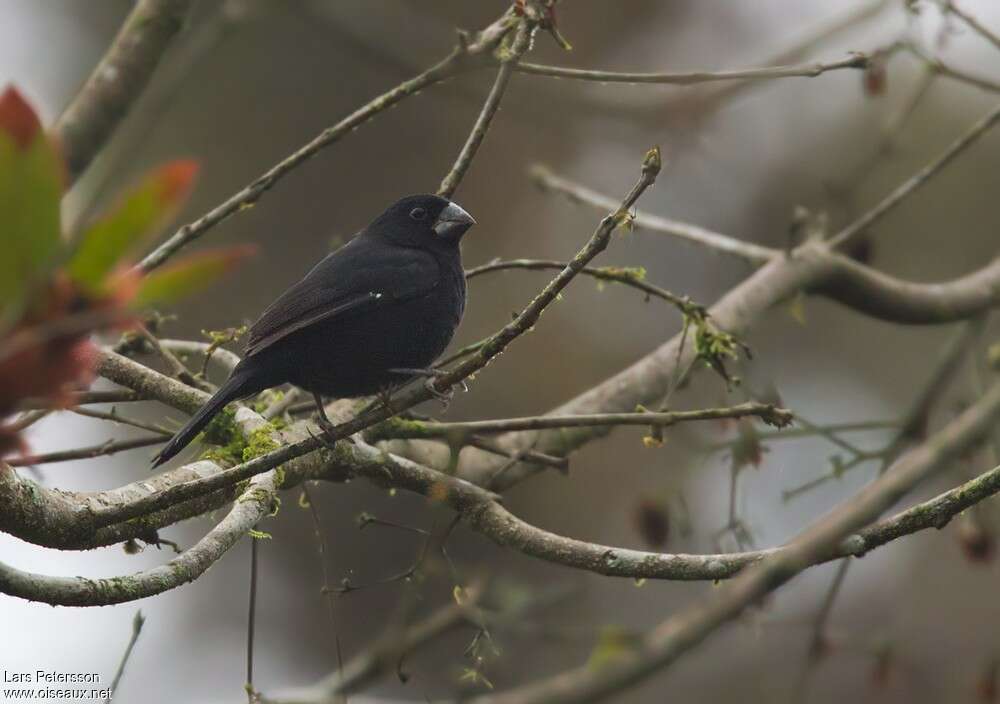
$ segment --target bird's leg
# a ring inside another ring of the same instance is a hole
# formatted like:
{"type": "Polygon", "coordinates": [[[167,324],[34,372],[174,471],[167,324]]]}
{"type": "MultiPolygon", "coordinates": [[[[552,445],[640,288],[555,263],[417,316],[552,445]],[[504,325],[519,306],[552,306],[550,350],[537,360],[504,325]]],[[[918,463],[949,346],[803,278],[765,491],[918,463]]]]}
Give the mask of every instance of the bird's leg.
{"type": "MultiPolygon", "coordinates": [[[[424,386],[432,396],[438,399],[445,407],[451,401],[454,395],[454,391],[450,388],[446,391],[442,391],[436,388],[434,384],[435,379],[446,374],[447,370],[432,368],[395,368],[388,370],[391,372],[411,376],[424,378],[424,386]]],[[[464,392],[468,392],[468,388],[464,381],[459,382],[464,392]]]]}
{"type": "Polygon", "coordinates": [[[392,392],[399,387],[387,386],[380,389],[377,393],[378,402],[391,414],[395,416],[396,412],[392,405],[392,392]]]}
{"type": "Polygon", "coordinates": [[[316,404],[319,417],[318,423],[323,433],[318,437],[328,449],[333,449],[335,441],[331,440],[335,427],[326,414],[322,398],[319,393],[313,392],[313,397],[316,404]]]}

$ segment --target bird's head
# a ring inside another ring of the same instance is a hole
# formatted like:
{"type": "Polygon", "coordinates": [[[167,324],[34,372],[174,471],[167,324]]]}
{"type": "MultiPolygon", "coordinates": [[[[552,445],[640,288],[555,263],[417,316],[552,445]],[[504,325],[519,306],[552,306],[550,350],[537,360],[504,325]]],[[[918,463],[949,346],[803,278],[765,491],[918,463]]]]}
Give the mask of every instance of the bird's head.
{"type": "Polygon", "coordinates": [[[457,247],[463,235],[477,221],[462,208],[448,199],[432,194],[406,196],[392,205],[370,224],[365,231],[366,235],[384,238],[397,245],[425,249],[435,249],[457,247]]]}

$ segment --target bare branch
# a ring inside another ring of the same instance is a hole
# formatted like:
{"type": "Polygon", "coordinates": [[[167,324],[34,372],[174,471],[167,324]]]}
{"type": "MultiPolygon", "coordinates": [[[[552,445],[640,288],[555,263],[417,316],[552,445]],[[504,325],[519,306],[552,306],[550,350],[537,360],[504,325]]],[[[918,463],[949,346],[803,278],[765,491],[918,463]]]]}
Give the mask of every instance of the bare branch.
{"type": "Polygon", "coordinates": [[[123,416],[114,408],[109,412],[97,411],[81,408],[71,408],[70,411],[74,414],[95,419],[104,420],[131,426],[168,436],[172,435],[173,431],[167,429],[159,425],[123,416]]]}
{"type": "Polygon", "coordinates": [[[139,332],[156,353],[164,362],[171,371],[172,376],[186,384],[207,392],[213,391],[213,386],[204,380],[196,378],[194,374],[177,358],[170,348],[161,344],[160,340],[143,325],[139,325],[139,332]]]}
{"type": "Polygon", "coordinates": [[[243,209],[254,204],[283,177],[322,150],[386,109],[432,85],[481,64],[482,57],[488,57],[510,28],[509,11],[479,34],[476,41],[456,48],[443,60],[412,78],[403,82],[364,105],[333,126],[326,129],[304,146],[272,167],[248,185],[198,219],[184,226],[140,262],[141,270],[148,271],[159,266],[185,245],[203,235],[206,231],[243,209]]]}
{"type": "MultiPolygon", "coordinates": [[[[421,386],[393,400],[391,409],[384,405],[341,424],[323,438],[315,438],[289,445],[217,474],[170,487],[137,500],[126,506],[111,506],[95,511],[93,518],[98,528],[168,507],[178,501],[196,498],[256,475],[354,434],[432,397],[431,389],[421,386]]],[[[653,148],[645,156],[640,178],[615,212],[605,217],[589,241],[559,274],[514,319],[486,341],[475,354],[434,380],[437,389],[447,389],[478,371],[536,323],[544,310],[589,262],[607,247],[612,233],[627,216],[628,210],[655,180],[660,168],[659,149],[653,148]]],[[[107,378],[169,401],[174,407],[197,409],[204,401],[203,394],[179,384],[162,375],[152,375],[140,365],[112,353],[105,353],[97,371],[107,378]]]]}
{"type": "Polygon", "coordinates": [[[791,423],[794,417],[791,412],[770,404],[749,402],[735,406],[684,411],[617,413],[561,416],[551,415],[504,419],[445,423],[416,421],[409,420],[378,427],[369,441],[394,438],[437,438],[466,433],[495,433],[525,430],[605,426],[647,426],[666,427],[684,422],[756,416],[773,426],[783,427],[791,423]]]}
{"type": "Polygon", "coordinates": [[[227,372],[231,372],[240,361],[240,356],[225,348],[215,344],[189,340],[167,339],[161,339],[160,343],[162,347],[176,354],[185,355],[198,355],[202,357],[210,355],[212,360],[217,361],[227,372]]]}
{"type": "MultiPolygon", "coordinates": [[[[662,299],[679,308],[682,312],[693,304],[689,299],[677,295],[663,288],[650,284],[643,279],[644,270],[619,267],[588,267],[581,270],[580,274],[599,280],[620,283],[638,290],[648,295],[662,299]]],[[[519,259],[515,260],[497,260],[466,270],[465,276],[469,280],[490,272],[516,269],[525,270],[562,270],[567,266],[567,262],[551,260],[519,259]]]]}
{"type": "Polygon", "coordinates": [[[23,572],[0,562],[0,592],[13,596],[55,605],[78,606],[108,605],[136,600],[164,592],[196,579],[225,553],[250,529],[273,509],[273,498],[277,489],[274,474],[266,474],[252,479],[249,486],[224,519],[192,547],[163,565],[127,576],[95,579],[59,577],[23,572]]]}
{"type": "Polygon", "coordinates": [[[897,279],[833,252],[824,255],[834,265],[830,274],[813,290],[859,311],[883,320],[908,324],[936,324],[966,319],[1000,304],[1000,256],[977,271],[948,282],[932,284],[915,283],[897,279]]]}
{"type": "Polygon", "coordinates": [[[618,692],[655,672],[664,670],[682,655],[696,647],[721,626],[739,616],[744,610],[787,582],[807,567],[837,551],[838,547],[855,545],[864,550],[864,537],[849,535],[874,519],[920,482],[955,458],[968,446],[982,439],[1000,412],[1000,385],[996,385],[982,400],[920,446],[904,455],[887,473],[802,533],[785,547],[763,559],[761,563],[712,593],[710,597],[664,621],[646,635],[635,650],[600,669],[581,667],[511,691],[475,698],[477,704],[521,704],[595,701],[613,692],[618,692]]]}
{"type": "Polygon", "coordinates": [[[434,639],[468,622],[470,609],[481,599],[484,590],[482,585],[475,584],[466,589],[463,604],[451,603],[437,609],[426,617],[409,626],[392,625],[377,637],[371,645],[344,664],[342,672],[335,672],[324,678],[304,691],[288,697],[265,698],[264,704],[319,704],[336,702],[343,695],[359,691],[382,675],[391,672],[402,657],[434,639]]]}
{"type": "MultiPolygon", "coordinates": [[[[569,415],[616,412],[630,412],[640,405],[655,403],[662,399],[676,370],[688,368],[696,353],[690,340],[683,341],[680,332],[633,364],[552,411],[553,414],[569,415]]],[[[817,258],[791,257],[781,256],[772,260],[728,293],[708,311],[708,315],[720,329],[739,336],[772,306],[825,275],[826,266],[817,258]]],[[[599,427],[515,433],[497,438],[504,446],[513,449],[530,446],[543,452],[565,456],[582,445],[606,434],[609,429],[599,427]]],[[[476,483],[485,483],[496,473],[498,465],[494,458],[469,452],[459,466],[459,475],[476,483]]],[[[536,472],[535,468],[523,465],[508,469],[496,488],[500,490],[517,483],[536,472]]]]}
{"type": "Polygon", "coordinates": [[[6,462],[12,467],[31,466],[107,456],[124,451],[166,443],[170,436],[161,435],[143,437],[121,441],[108,440],[97,445],[7,459],[6,462]]]}
{"type": "MultiPolygon", "coordinates": [[[[38,527],[51,523],[56,508],[69,520],[83,523],[77,528],[92,541],[90,533],[137,517],[156,513],[160,519],[172,518],[185,511],[180,502],[203,505],[212,493],[224,497],[233,484],[272,470],[282,464],[288,473],[288,463],[338,440],[349,436],[431,397],[430,389],[420,387],[394,401],[394,408],[383,407],[343,423],[324,439],[313,437],[287,445],[228,470],[195,473],[195,478],[179,483],[166,482],[156,488],[149,481],[128,494],[128,502],[103,499],[94,502],[83,515],[70,501],[52,498],[43,509],[37,499],[29,500],[37,487],[11,475],[6,482],[0,481],[0,496],[11,509],[0,515],[0,527],[27,539],[54,540],[38,527]]],[[[543,311],[590,261],[607,246],[613,231],[627,216],[628,210],[655,180],[660,168],[659,150],[654,148],[645,156],[639,180],[615,212],[605,217],[586,245],[514,320],[485,342],[474,355],[438,379],[437,384],[447,387],[459,382],[482,368],[512,342],[535,324],[543,311]]],[[[206,394],[146,368],[120,355],[105,351],[96,369],[102,376],[180,409],[193,412],[207,400],[206,394]]],[[[60,540],[66,539],[66,531],[61,531],[60,540]]],[[[304,472],[301,478],[312,476],[304,472]]]]}
{"type": "MultiPolygon", "coordinates": [[[[799,291],[820,292],[886,320],[907,323],[942,322],[965,319],[997,305],[1000,265],[994,263],[970,275],[943,284],[916,284],[898,281],[831,252],[824,243],[809,241],[789,254],[775,257],[742,283],[732,289],[707,312],[718,327],[739,337],[770,307],[799,291]],[[860,281],[869,291],[870,297],[859,297],[835,283],[839,280],[860,281]]],[[[655,350],[625,369],[554,410],[553,414],[575,415],[593,413],[628,412],[640,405],[654,402],[663,396],[676,370],[687,368],[694,356],[694,350],[679,333],[655,350]]],[[[513,449],[530,446],[543,452],[565,456],[574,449],[606,433],[608,428],[579,428],[571,430],[517,432],[497,439],[503,446],[513,449]]],[[[484,482],[496,472],[497,464],[492,458],[468,453],[459,467],[460,474],[474,482],[484,482]]],[[[514,484],[536,472],[534,468],[522,466],[505,471],[499,490],[514,484]]]]}
{"type": "Polygon", "coordinates": [[[80,175],[99,152],[145,88],[170,43],[182,26],[185,17],[193,4],[192,0],[141,0],[131,11],[104,57],[56,122],[54,130],[67,163],[70,181],[80,175]]]}
{"type": "Polygon", "coordinates": [[[452,168],[443,179],[437,192],[442,197],[451,198],[471,164],[488,131],[493,118],[497,111],[515,67],[530,45],[534,28],[523,22],[518,24],[513,42],[500,59],[500,65],[490,92],[468,137],[452,168]]]}
{"type": "MultiPolygon", "coordinates": [[[[130,389],[118,389],[109,391],[83,391],[71,393],[67,399],[67,403],[74,406],[97,404],[118,403],[126,403],[147,400],[145,396],[130,389]]],[[[45,399],[35,398],[27,398],[19,404],[18,410],[43,409],[51,409],[51,402],[45,399]]]]}
{"type": "MultiPolygon", "coordinates": [[[[269,472],[251,479],[224,519],[192,547],[164,565],[131,575],[104,579],[69,578],[27,573],[0,562],[0,593],[56,605],[83,606],[106,605],[130,601],[161,593],[196,579],[215,562],[261,519],[273,510],[278,486],[277,472],[269,472]]],[[[38,526],[38,517],[23,512],[29,511],[17,497],[27,491],[36,504],[42,503],[37,486],[18,478],[14,470],[0,462],[0,497],[4,506],[3,521],[13,520],[21,532],[41,528],[43,533],[48,533],[55,516],[44,515],[40,517],[50,525],[38,526]]],[[[77,530],[87,534],[94,529],[87,519],[95,504],[75,504],[61,493],[49,490],[49,495],[57,494],[71,507],[68,515],[63,516],[62,532],[77,530]]],[[[246,409],[235,419],[242,432],[247,435],[268,427],[263,419],[246,409]]],[[[121,500],[126,489],[99,493],[104,500],[121,500]]],[[[136,521],[137,536],[155,534],[155,529],[136,521]]],[[[157,491],[150,480],[139,482],[138,490],[146,492],[157,491]]],[[[181,383],[165,377],[171,383],[183,387],[181,383]]],[[[49,508],[56,502],[49,497],[49,508]]]]}
{"type": "Polygon", "coordinates": [[[976,17],[968,13],[962,9],[951,0],[947,0],[944,5],[945,11],[952,13],[961,19],[975,31],[992,44],[998,49],[1000,49],[1000,36],[981,23],[976,17]]]}
{"type": "Polygon", "coordinates": [[[966,133],[956,140],[939,156],[900,185],[874,207],[832,237],[829,242],[832,247],[844,247],[863,234],[876,222],[893,210],[905,199],[917,190],[993,127],[1000,118],[1000,104],[969,128],[966,133]]]}
{"type": "Polygon", "coordinates": [[[151,398],[159,400],[173,407],[193,414],[210,398],[206,392],[188,386],[156,372],[128,358],[107,350],[103,350],[95,371],[101,376],[141,394],[145,398],[151,398]]]}
{"type": "Polygon", "coordinates": [[[653,84],[689,85],[711,82],[738,80],[765,80],[790,77],[815,77],[827,72],[843,69],[866,69],[870,60],[867,55],[858,53],[846,59],[829,63],[815,63],[719,71],[673,72],[622,72],[589,70],[525,63],[520,63],[515,69],[523,73],[560,78],[608,83],[653,84]]]}
{"type": "Polygon", "coordinates": [[[110,704],[123,676],[135,646],[141,633],[145,620],[141,610],[138,610],[133,619],[131,635],[112,681],[110,688],[110,693],[106,699],[104,704],[110,704]]]}
{"type": "MultiPolygon", "coordinates": [[[[739,257],[756,266],[762,265],[777,255],[781,251],[740,240],[704,229],[698,226],[637,211],[633,216],[632,224],[638,227],[680,238],[722,253],[739,257]]],[[[541,188],[554,191],[567,196],[570,200],[603,210],[614,208],[614,201],[608,197],[570,180],[557,176],[544,166],[536,165],[531,172],[532,177],[541,188]]]]}

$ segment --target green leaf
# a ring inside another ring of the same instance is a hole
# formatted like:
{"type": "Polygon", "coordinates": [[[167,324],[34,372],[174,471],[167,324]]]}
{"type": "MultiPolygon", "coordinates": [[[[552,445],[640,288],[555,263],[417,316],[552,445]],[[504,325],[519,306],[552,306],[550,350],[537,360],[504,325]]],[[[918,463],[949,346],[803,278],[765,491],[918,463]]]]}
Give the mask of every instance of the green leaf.
{"type": "Polygon", "coordinates": [[[117,207],[83,232],[68,267],[71,278],[91,291],[100,291],[109,273],[133,251],[139,243],[151,237],[174,215],[189,193],[197,168],[193,161],[178,160],[157,168],[123,198],[117,207]]]}
{"type": "Polygon", "coordinates": [[[241,246],[226,249],[204,252],[189,256],[172,264],[157,269],[145,276],[140,283],[138,292],[133,301],[133,307],[141,308],[156,304],[169,303],[203,288],[233,268],[242,260],[254,252],[255,248],[251,246],[241,246]]]}
{"type": "Polygon", "coordinates": [[[63,166],[54,146],[37,126],[37,115],[14,88],[8,88],[0,97],[0,252],[0,317],[9,319],[23,301],[29,285],[40,279],[53,262],[60,245],[60,206],[63,166]]]}

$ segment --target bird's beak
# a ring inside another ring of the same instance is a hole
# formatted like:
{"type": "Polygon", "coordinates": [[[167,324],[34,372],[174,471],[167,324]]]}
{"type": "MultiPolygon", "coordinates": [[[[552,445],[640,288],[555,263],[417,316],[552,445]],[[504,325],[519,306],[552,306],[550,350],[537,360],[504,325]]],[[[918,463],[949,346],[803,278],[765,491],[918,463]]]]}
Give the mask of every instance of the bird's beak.
{"type": "Polygon", "coordinates": [[[476,220],[457,204],[450,202],[441,212],[432,228],[439,237],[456,240],[460,239],[471,226],[476,224],[476,220]]]}

